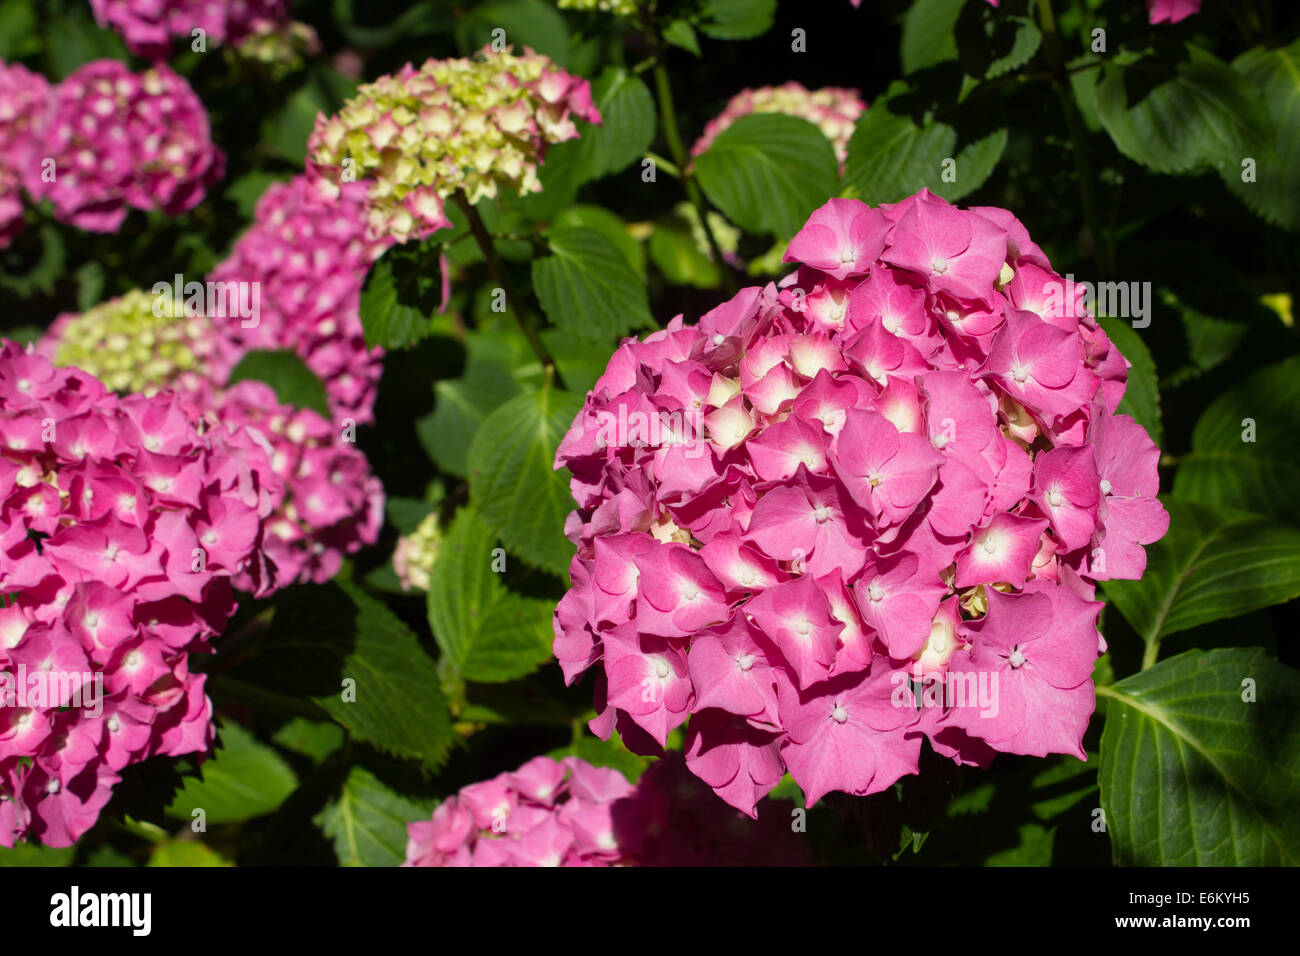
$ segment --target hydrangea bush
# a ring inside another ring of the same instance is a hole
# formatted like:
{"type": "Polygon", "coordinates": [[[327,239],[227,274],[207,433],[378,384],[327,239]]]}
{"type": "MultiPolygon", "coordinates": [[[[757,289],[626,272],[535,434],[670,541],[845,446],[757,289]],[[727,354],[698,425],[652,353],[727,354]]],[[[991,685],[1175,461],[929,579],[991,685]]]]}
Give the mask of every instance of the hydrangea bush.
{"type": "MultiPolygon", "coordinates": [[[[219,0],[5,0],[0,18],[0,865],[696,866],[1281,865],[1300,860],[1297,650],[1287,636],[1300,595],[1300,373],[1295,322],[1300,7],[1275,0],[912,0],[808,4],[784,0],[429,0],[381,4],[219,0]]],[[[998,905],[1015,919],[1036,908],[1013,894],[998,905]]]]}

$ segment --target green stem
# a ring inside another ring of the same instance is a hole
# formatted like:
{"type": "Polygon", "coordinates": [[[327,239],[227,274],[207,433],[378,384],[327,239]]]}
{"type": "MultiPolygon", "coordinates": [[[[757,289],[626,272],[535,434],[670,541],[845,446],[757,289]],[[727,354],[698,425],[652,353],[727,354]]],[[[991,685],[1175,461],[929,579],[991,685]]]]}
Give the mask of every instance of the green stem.
{"type": "Polygon", "coordinates": [[[127,815],[120,819],[112,818],[112,822],[122,830],[136,837],[152,844],[158,844],[167,840],[169,835],[165,830],[155,824],[137,820],[127,815]]]}
{"type": "Polygon", "coordinates": [[[1043,45],[1051,69],[1053,85],[1061,101],[1074,157],[1085,223],[1093,248],[1093,254],[1103,279],[1114,272],[1113,253],[1102,225],[1097,196],[1097,184],[1088,147],[1087,130],[1069,84],[1069,75],[1061,37],[1058,31],[1050,0],[1037,0],[1039,23],[1043,36],[1043,45]]]}
{"type": "Polygon", "coordinates": [[[1154,638],[1146,644],[1141,667],[1143,671],[1149,669],[1157,663],[1160,646],[1160,642],[1158,638],[1154,638]]]}
{"type": "Polygon", "coordinates": [[[737,287],[731,271],[709,222],[708,211],[703,195],[689,165],[690,160],[679,131],[669,77],[662,58],[657,56],[654,68],[654,74],[661,125],[672,158],[679,170],[689,200],[696,210],[713,258],[718,264],[728,293],[734,293],[737,287]]]}
{"type": "Polygon", "coordinates": [[[666,172],[675,179],[681,179],[683,174],[681,170],[672,162],[666,158],[652,151],[646,151],[645,156],[653,161],[658,168],[666,172]]]}
{"type": "Polygon", "coordinates": [[[476,209],[460,190],[453,194],[453,200],[467,218],[470,230],[483,254],[490,272],[500,288],[504,291],[507,306],[534,353],[542,364],[543,368],[551,373],[556,386],[561,389],[566,388],[556,362],[537,332],[538,324],[531,312],[524,307],[522,298],[517,294],[495,249],[492,239],[476,209]]]}

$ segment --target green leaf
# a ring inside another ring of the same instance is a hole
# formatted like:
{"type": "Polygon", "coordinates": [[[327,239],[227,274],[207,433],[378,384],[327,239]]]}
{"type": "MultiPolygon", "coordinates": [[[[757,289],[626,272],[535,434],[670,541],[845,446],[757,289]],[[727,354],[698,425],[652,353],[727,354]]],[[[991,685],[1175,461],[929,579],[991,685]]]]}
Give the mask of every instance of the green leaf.
{"type": "Polygon", "coordinates": [[[1191,451],[1181,457],[1174,484],[1174,495],[1185,499],[1253,511],[1300,524],[1300,501],[1295,493],[1300,486],[1300,452],[1296,443],[1300,430],[1300,355],[1258,370],[1243,381],[1219,395],[1198,420],[1193,433],[1191,451]],[[1243,441],[1252,423],[1254,441],[1243,441]]]}
{"type": "Polygon", "coordinates": [[[583,149],[581,137],[554,145],[548,149],[537,174],[543,190],[523,197],[504,197],[502,202],[516,206],[522,215],[535,221],[548,221],[574,202],[578,188],[582,185],[583,161],[583,149]]]}
{"type": "Polygon", "coordinates": [[[586,228],[599,234],[615,245],[624,255],[639,277],[644,281],[646,255],[645,248],[629,231],[627,224],[616,214],[600,206],[579,204],[565,209],[554,219],[554,225],[559,228],[586,228]]]}
{"type": "Polygon", "coordinates": [[[688,225],[675,221],[656,223],[650,239],[649,250],[651,259],[669,282],[707,289],[717,288],[721,281],[721,270],[696,244],[688,225]]]}
{"type": "Polygon", "coordinates": [[[566,333],[588,340],[609,343],[633,330],[653,326],[645,284],[619,247],[599,233],[588,228],[558,227],[548,232],[548,244],[552,255],[534,261],[532,265],[533,284],[543,310],[554,325],[566,333]]]}
{"type": "Polygon", "coordinates": [[[341,866],[399,866],[404,861],[408,837],[407,824],[428,818],[434,809],[432,801],[415,801],[396,793],[363,767],[355,766],[350,770],[339,796],[314,817],[313,821],[332,842],[341,866]]]}
{"type": "Polygon", "coordinates": [[[225,190],[225,196],[233,202],[240,217],[246,219],[253,219],[256,205],[268,187],[274,183],[286,181],[283,175],[254,169],[234,181],[225,190]]]}
{"type": "Polygon", "coordinates": [[[104,59],[129,60],[124,41],[115,31],[102,29],[96,25],[88,9],[73,8],[74,12],[54,17],[47,27],[51,41],[44,45],[50,66],[51,82],[62,80],[90,61],[104,59]]]}
{"type": "Polygon", "coordinates": [[[259,654],[233,671],[233,678],[310,700],[355,737],[397,757],[417,759],[433,769],[441,765],[455,736],[435,665],[412,632],[385,605],[341,577],[327,584],[295,587],[277,596],[275,614],[261,642],[259,654]]]}
{"type": "Polygon", "coordinates": [[[47,847],[33,843],[20,842],[11,848],[0,847],[0,868],[9,867],[58,867],[71,866],[76,852],[76,847],[57,848],[47,847]]]}
{"type": "Polygon", "coordinates": [[[1242,182],[1240,165],[1235,176],[1225,173],[1225,182],[1257,214],[1267,221],[1293,230],[1300,227],[1300,179],[1294,173],[1300,166],[1300,38],[1284,48],[1268,49],[1260,47],[1249,50],[1234,61],[1233,66],[1252,86],[1261,91],[1272,128],[1272,152],[1250,158],[1256,159],[1255,182],[1242,182]]]}
{"type": "Polygon", "coordinates": [[[993,79],[1019,68],[1031,60],[1041,44],[1041,34],[1033,20],[1027,17],[1019,16],[977,2],[966,4],[954,28],[959,61],[967,76],[976,79],[993,79]]]}
{"type": "Polygon", "coordinates": [[[1100,122],[1123,154],[1156,172],[1178,174],[1213,168],[1228,181],[1240,177],[1242,157],[1260,157],[1271,152],[1268,117],[1258,93],[1243,76],[1202,49],[1188,45],[1188,56],[1168,75],[1164,62],[1151,56],[1127,65],[1117,60],[1106,63],[1097,86],[1096,106],[1100,122]],[[1139,88],[1144,83],[1154,87],[1139,88]]]}
{"type": "Polygon", "coordinates": [[[41,52],[42,43],[37,31],[37,20],[32,0],[3,0],[0,4],[0,59],[16,61],[30,54],[41,52]]]}
{"type": "Polygon", "coordinates": [[[957,47],[954,30],[965,0],[917,0],[909,8],[903,19],[900,55],[904,74],[910,74],[929,66],[957,58],[957,47]]]}
{"type": "Polygon", "coordinates": [[[355,94],[357,83],[332,70],[319,67],[310,73],[304,85],[291,96],[283,108],[276,114],[268,115],[263,124],[263,141],[280,157],[298,166],[305,162],[307,143],[319,112],[329,116],[338,111],[344,101],[355,94]]]}
{"type": "Polygon", "coordinates": [[[609,344],[592,342],[565,334],[560,329],[548,328],[541,331],[540,336],[553,357],[562,374],[567,389],[578,394],[585,394],[606,371],[611,351],[609,344]]]}
{"type": "Polygon", "coordinates": [[[573,506],[566,473],[553,470],[554,456],[559,443],[583,404],[582,396],[545,387],[536,392],[518,396],[495,410],[478,430],[468,456],[470,495],[486,522],[511,551],[529,563],[564,579],[573,554],[573,546],[564,535],[564,520],[573,506]]]}
{"type": "Polygon", "coordinates": [[[655,104],[648,89],[640,79],[625,69],[616,67],[607,67],[592,85],[592,99],[602,116],[602,124],[583,127],[579,141],[580,177],[583,182],[619,172],[641,157],[650,146],[655,134],[655,104]]]}
{"type": "Polygon", "coordinates": [[[1194,365],[1193,376],[1197,371],[1208,371],[1223,363],[1231,356],[1247,332],[1247,326],[1241,322],[1227,321],[1210,316],[1181,302],[1170,290],[1162,289],[1159,294],[1163,303],[1177,311],[1182,322],[1187,341],[1189,355],[1194,365]]]}
{"type": "Polygon", "coordinates": [[[662,32],[663,39],[669,44],[688,51],[698,58],[701,54],[699,43],[694,30],[688,21],[680,19],[671,22],[662,32]]]}
{"type": "Polygon", "coordinates": [[[177,839],[161,843],[155,846],[146,865],[150,867],[228,867],[234,865],[209,846],[194,840],[181,840],[177,839]]]}
{"type": "Polygon", "coordinates": [[[1130,415],[1144,427],[1156,445],[1161,446],[1163,442],[1157,372],[1153,358],[1141,335],[1133,327],[1129,320],[1099,316],[1098,321],[1113,344],[1130,364],[1126,390],[1118,408],[1118,413],[1130,415]]]}
{"type": "Polygon", "coordinates": [[[270,386],[281,403],[314,410],[329,421],[331,413],[325,389],[320,380],[295,352],[288,350],[256,350],[246,353],[230,374],[229,385],[246,380],[260,381],[270,386]]]}
{"type": "Polygon", "coordinates": [[[624,747],[618,735],[611,735],[609,740],[603,741],[586,729],[585,722],[583,728],[571,745],[554,749],[547,754],[553,759],[560,760],[567,756],[575,756],[595,766],[610,767],[617,770],[631,782],[635,783],[651,763],[649,759],[633,753],[624,747]]]}
{"type": "Polygon", "coordinates": [[[1300,596],[1300,531],[1259,515],[1171,499],[1163,501],[1170,514],[1170,531],[1157,543],[1146,546],[1147,566],[1141,581],[1106,581],[1103,586],[1108,600],[1126,618],[1148,646],[1166,636],[1215,620],[1232,617],[1300,596]]]}
{"type": "Polygon", "coordinates": [[[462,679],[487,683],[513,680],[528,674],[550,658],[553,635],[551,625],[553,603],[517,594],[507,589],[500,574],[494,571],[496,536],[471,505],[458,510],[440,549],[431,577],[427,604],[431,629],[448,662],[462,679]]]}
{"type": "Polygon", "coordinates": [[[315,764],[320,764],[323,760],[342,746],[345,738],[342,730],[337,724],[326,721],[313,721],[298,716],[284,723],[276,732],[272,738],[277,745],[308,758],[315,764]]]}
{"type": "Polygon", "coordinates": [[[519,388],[509,369],[494,358],[487,357],[475,346],[478,336],[471,336],[466,340],[469,350],[463,375],[456,379],[439,380],[434,386],[437,403],[432,413],[416,422],[417,434],[424,449],[443,471],[461,477],[468,476],[468,452],[475,434],[492,411],[519,393],[519,388]]]}
{"type": "MultiPolygon", "coordinates": [[[[872,205],[899,201],[925,188],[951,201],[964,197],[983,184],[996,166],[1005,149],[1008,133],[1006,128],[998,128],[966,143],[958,150],[958,133],[952,126],[935,120],[927,111],[919,122],[903,112],[891,112],[899,106],[887,98],[876,103],[862,115],[850,140],[844,180],[858,198],[872,205]],[[945,167],[955,172],[954,182],[944,182],[945,167]],[[954,166],[946,167],[945,160],[954,159],[954,166]]],[[[902,89],[896,85],[891,92],[902,89]]]]}
{"type": "Polygon", "coordinates": [[[1300,704],[1300,676],[1258,649],[1219,649],[1182,653],[1105,689],[1110,702],[1101,744],[1099,784],[1116,863],[1126,865],[1209,866],[1296,865],[1300,860],[1300,744],[1296,714],[1300,704]]]}
{"type": "Polygon", "coordinates": [[[708,150],[694,160],[699,181],[708,198],[734,223],[754,233],[773,233],[779,238],[791,238],[811,213],[835,194],[837,186],[837,161],[831,144],[816,126],[801,118],[776,114],[752,114],[742,117],[716,137],[708,150]]]}
{"type": "Polygon", "coordinates": [[[435,506],[430,502],[422,499],[390,496],[385,501],[385,512],[388,523],[401,535],[407,535],[413,533],[427,516],[433,511],[435,506]]]}
{"type": "Polygon", "coordinates": [[[297,787],[297,778],[288,765],[273,749],[257,741],[252,734],[238,724],[226,723],[219,730],[220,742],[213,756],[200,765],[200,778],[187,777],[166,811],[169,816],[189,821],[197,808],[203,810],[207,824],[239,822],[273,812],[297,787]]]}
{"type": "Polygon", "coordinates": [[[433,332],[434,319],[441,302],[441,274],[437,256],[432,248],[418,247],[415,252],[408,247],[396,247],[389,250],[376,261],[369,271],[361,292],[360,313],[367,347],[382,347],[386,349],[401,349],[414,344],[433,332]]]}
{"type": "Polygon", "coordinates": [[[776,9],[776,0],[705,0],[701,15],[700,30],[712,38],[724,40],[738,40],[756,38],[771,29],[776,9]]]}
{"type": "Polygon", "coordinates": [[[524,45],[549,57],[562,67],[567,65],[569,51],[568,30],[563,18],[553,5],[542,0],[500,0],[477,6],[457,22],[455,33],[458,46],[464,55],[476,53],[497,39],[493,34],[493,30],[502,29],[506,33],[502,42],[519,52],[524,45]]]}

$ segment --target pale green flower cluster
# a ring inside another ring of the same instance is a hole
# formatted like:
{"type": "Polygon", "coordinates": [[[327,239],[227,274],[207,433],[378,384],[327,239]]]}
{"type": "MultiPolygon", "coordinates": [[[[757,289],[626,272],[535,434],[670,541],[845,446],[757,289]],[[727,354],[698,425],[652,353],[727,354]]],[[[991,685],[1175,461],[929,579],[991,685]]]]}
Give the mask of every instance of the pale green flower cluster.
{"type": "Polygon", "coordinates": [[[393,554],[393,566],[404,590],[415,589],[428,592],[433,567],[439,553],[443,537],[438,521],[438,514],[434,511],[426,517],[412,534],[400,537],[393,554]]]}
{"type": "Polygon", "coordinates": [[[211,323],[205,316],[186,317],[184,304],[168,295],[161,303],[159,296],[138,289],[76,315],[64,315],[52,326],[45,340],[50,357],[56,365],[76,367],[98,378],[114,391],[152,394],[164,387],[174,385],[192,373],[203,373],[216,342],[211,323]]]}
{"type": "Polygon", "coordinates": [[[283,76],[302,67],[306,57],[319,53],[321,46],[316,30],[308,24],[296,20],[281,24],[266,22],[240,42],[235,50],[237,56],[269,65],[276,76],[283,76]]]}
{"type": "Polygon", "coordinates": [[[401,242],[413,236],[421,238],[448,224],[442,202],[459,190],[472,203],[496,196],[500,186],[522,194],[541,191],[537,171],[548,145],[578,137],[577,119],[598,123],[601,116],[592,103],[589,83],[556,67],[550,59],[526,49],[522,56],[489,48],[472,58],[427,61],[417,70],[409,64],[401,71],[361,87],[336,116],[319,118],[308,144],[309,170],[336,188],[349,181],[367,181],[371,237],[390,236],[401,242]]]}

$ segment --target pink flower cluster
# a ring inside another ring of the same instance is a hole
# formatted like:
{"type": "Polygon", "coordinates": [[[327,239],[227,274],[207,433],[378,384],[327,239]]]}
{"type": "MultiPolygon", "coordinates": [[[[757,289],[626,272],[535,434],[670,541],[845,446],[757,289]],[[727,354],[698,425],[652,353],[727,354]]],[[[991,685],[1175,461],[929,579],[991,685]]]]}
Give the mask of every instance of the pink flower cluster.
{"type": "Polygon", "coordinates": [[[1011,212],[987,207],[962,210],[924,190],[900,203],[872,208],[856,200],[834,199],[815,212],[789,245],[785,258],[799,267],[778,284],[745,289],[689,326],[678,316],[663,331],[621,345],[558,449],[555,467],[568,466],[577,507],[565,529],[577,546],[570,589],[555,611],[555,652],[570,683],[595,666],[598,716],[591,726],[604,739],[616,728],[631,749],[650,753],[689,718],[687,765],[725,800],[747,813],[789,770],[811,804],[827,791],[871,794],[916,771],[922,737],[957,762],[987,763],[995,752],[1077,754],[1095,702],[1090,673],[1101,649],[1092,581],[1141,576],[1147,545],[1164,535],[1168,518],[1158,501],[1157,449],[1140,425],[1115,410],[1125,390],[1127,363],[1094,320],[1061,293],[1065,284],[1011,212]]]}
{"type": "Polygon", "coordinates": [[[722,112],[707,124],[703,133],[692,147],[691,156],[697,156],[706,151],[715,138],[742,116],[754,113],[780,113],[806,119],[818,127],[833,144],[837,158],[842,166],[847,158],[848,143],[858,120],[867,107],[855,89],[828,87],[811,91],[794,81],[778,86],[769,86],[743,90],[731,98],[722,112]]]}
{"type": "Polygon", "coordinates": [[[431,821],[409,823],[406,866],[713,866],[808,865],[808,846],[792,832],[789,801],[768,801],[758,824],[721,805],[686,769],[679,758],[667,758],[652,765],[633,786],[617,770],[595,766],[573,756],[558,761],[542,756],[529,761],[515,771],[463,788],[436,808],[431,821]]]}
{"type": "Polygon", "coordinates": [[[270,386],[254,381],[243,381],[219,393],[211,416],[227,428],[255,431],[269,443],[271,470],[285,491],[265,523],[262,552],[275,567],[279,581],[325,582],[339,572],[343,558],[376,541],[383,522],[384,493],[381,482],[371,471],[367,458],[353,443],[340,439],[338,429],[315,411],[280,404],[270,386]]]}
{"type": "Polygon", "coordinates": [[[131,333],[113,326],[92,327],[82,321],[91,314],[60,316],[38,345],[38,352],[58,363],[77,366],[106,378],[110,386],[150,393],[169,388],[179,396],[180,404],[192,422],[206,417],[229,428],[257,430],[267,445],[271,468],[280,490],[267,517],[262,553],[276,565],[279,581],[323,582],[336,575],[345,557],[376,541],[383,522],[384,493],[365,456],[342,429],[313,410],[281,404],[270,386],[249,380],[228,386],[227,379],[238,353],[207,317],[185,318],[146,333],[159,351],[169,332],[178,326],[195,331],[186,342],[196,363],[177,372],[174,368],[148,384],[140,378],[163,368],[165,355],[147,369],[136,369],[119,379],[107,360],[115,357],[111,340],[131,333]]]}
{"type": "Polygon", "coordinates": [[[1147,0],[1147,5],[1150,23],[1155,24],[1163,22],[1177,23],[1200,11],[1201,0],[1147,0]]]}
{"type": "Polygon", "coordinates": [[[157,59],[165,58],[169,54],[172,37],[192,38],[195,29],[204,31],[205,41],[213,45],[235,44],[254,33],[288,21],[288,10],[286,0],[90,0],[96,20],[101,27],[112,29],[121,34],[132,53],[157,59]]]}
{"type": "Polygon", "coordinates": [[[135,75],[120,61],[100,60],[86,64],[52,88],[18,66],[0,66],[0,142],[20,141],[21,148],[6,155],[0,178],[0,203],[12,222],[18,184],[36,201],[50,200],[57,218],[89,231],[112,232],[120,228],[129,207],[177,215],[193,208],[224,171],[224,156],[212,142],[206,112],[188,82],[161,64],[135,75]]]}
{"type": "Polygon", "coordinates": [[[38,134],[50,93],[48,84],[42,76],[32,73],[20,65],[0,63],[0,248],[6,247],[21,229],[23,212],[21,190],[29,170],[37,166],[39,151],[37,147],[38,134]]]}
{"type": "Polygon", "coordinates": [[[212,271],[209,282],[259,283],[262,307],[257,325],[247,329],[238,317],[220,320],[222,335],[239,350],[292,348],[324,383],[335,419],[350,418],[363,425],[373,421],[372,409],[382,369],[382,349],[366,349],[360,317],[360,291],[368,269],[389,242],[366,240],[366,187],[360,183],[346,184],[335,199],[326,198],[311,179],[302,174],[287,183],[271,185],[257,204],[254,223],[236,242],[229,257],[212,271]]]}
{"type": "Polygon", "coordinates": [[[204,693],[204,676],[189,673],[188,654],[206,650],[235,610],[231,587],[264,595],[280,582],[260,557],[263,524],[283,491],[272,465],[272,450],[257,432],[193,420],[173,393],[118,398],[79,370],[60,370],[11,342],[0,345],[0,510],[0,590],[6,597],[0,613],[0,846],[30,834],[49,846],[69,846],[95,822],[124,766],[158,755],[176,755],[206,750],[212,741],[211,706],[204,693]]]}

